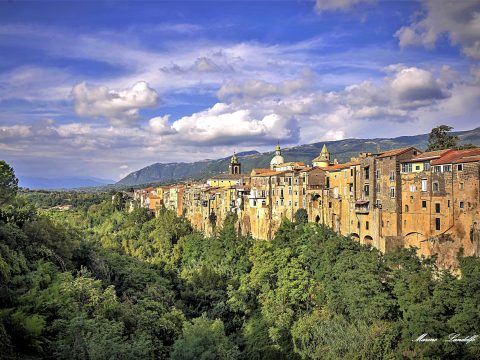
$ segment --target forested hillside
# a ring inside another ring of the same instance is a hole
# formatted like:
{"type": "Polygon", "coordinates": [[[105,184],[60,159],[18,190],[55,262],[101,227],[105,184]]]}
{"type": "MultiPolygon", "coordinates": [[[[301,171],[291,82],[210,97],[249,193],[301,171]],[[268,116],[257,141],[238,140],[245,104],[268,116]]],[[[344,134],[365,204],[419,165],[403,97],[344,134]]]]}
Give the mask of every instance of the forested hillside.
{"type": "Polygon", "coordinates": [[[328,228],[304,223],[300,215],[297,222],[284,221],[274,240],[269,243],[238,235],[233,215],[210,239],[194,231],[186,220],[165,209],[154,219],[142,208],[127,214],[121,204],[112,204],[109,198],[99,203],[62,212],[39,210],[23,195],[16,194],[16,181],[9,166],[0,161],[0,358],[5,359],[291,359],[352,359],[451,358],[478,359],[480,355],[480,339],[467,343],[445,341],[449,334],[456,333],[463,337],[480,333],[480,259],[471,257],[462,257],[459,277],[437,269],[433,259],[419,259],[413,250],[403,250],[385,255],[376,250],[336,234],[328,228]],[[437,342],[412,342],[424,333],[437,342]]]}

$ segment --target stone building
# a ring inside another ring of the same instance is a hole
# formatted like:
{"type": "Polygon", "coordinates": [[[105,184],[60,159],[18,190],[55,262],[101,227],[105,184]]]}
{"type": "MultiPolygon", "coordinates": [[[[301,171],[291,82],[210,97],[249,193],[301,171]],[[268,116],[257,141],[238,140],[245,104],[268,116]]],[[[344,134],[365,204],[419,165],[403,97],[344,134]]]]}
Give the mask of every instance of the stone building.
{"type": "Polygon", "coordinates": [[[147,198],[151,209],[165,206],[188,218],[196,229],[210,236],[218,229],[229,214],[236,214],[238,218],[238,229],[244,234],[250,234],[256,239],[272,240],[283,219],[294,220],[296,212],[301,208],[307,211],[309,221],[324,224],[360,243],[373,246],[385,253],[399,247],[417,246],[420,255],[430,256],[437,254],[440,265],[455,267],[457,252],[462,251],[467,255],[480,255],[480,216],[479,212],[480,182],[480,149],[458,150],[447,150],[424,153],[413,147],[388,150],[377,154],[361,153],[349,162],[342,164],[330,160],[331,156],[325,145],[311,167],[299,162],[285,162],[278,144],[275,154],[270,163],[270,169],[253,169],[249,176],[241,173],[241,166],[235,154],[231,158],[228,174],[214,175],[205,183],[181,184],[159,188],[156,192],[151,189],[138,190],[135,195],[144,205],[147,198]]]}

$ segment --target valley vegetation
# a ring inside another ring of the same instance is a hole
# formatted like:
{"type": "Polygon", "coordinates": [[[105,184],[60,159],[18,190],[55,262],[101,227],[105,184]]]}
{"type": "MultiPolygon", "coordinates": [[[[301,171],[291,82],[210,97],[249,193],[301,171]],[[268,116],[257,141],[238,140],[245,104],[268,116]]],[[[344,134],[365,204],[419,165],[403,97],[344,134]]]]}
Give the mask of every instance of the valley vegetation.
{"type": "MultiPolygon", "coordinates": [[[[126,212],[124,203],[112,203],[111,197],[66,211],[41,210],[28,195],[19,194],[13,170],[4,162],[0,162],[0,358],[5,359],[297,359],[362,359],[449,358],[478,359],[480,355],[480,339],[467,344],[442,341],[451,333],[466,335],[480,334],[480,259],[462,256],[460,272],[456,275],[437,268],[434,259],[418,259],[414,249],[405,249],[384,255],[377,250],[336,234],[329,228],[307,223],[300,212],[294,222],[284,221],[274,240],[266,242],[239,235],[234,214],[230,216],[212,238],[194,231],[186,220],[165,209],[154,219],[144,208],[126,212]],[[434,342],[412,342],[424,333],[441,340],[434,342]]],[[[40,201],[46,204],[50,201],[43,196],[40,201]]]]}

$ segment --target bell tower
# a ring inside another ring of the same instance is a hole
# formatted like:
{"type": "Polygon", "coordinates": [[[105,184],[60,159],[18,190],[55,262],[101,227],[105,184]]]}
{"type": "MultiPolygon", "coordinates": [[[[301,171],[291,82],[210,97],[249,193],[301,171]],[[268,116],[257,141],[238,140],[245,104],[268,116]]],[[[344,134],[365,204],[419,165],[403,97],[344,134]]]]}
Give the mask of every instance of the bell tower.
{"type": "Polygon", "coordinates": [[[330,153],[327,148],[325,144],[324,144],[320,153],[319,156],[314,159],[313,160],[312,162],[314,167],[325,167],[329,166],[330,162],[330,153]]]}
{"type": "Polygon", "coordinates": [[[234,151],[233,157],[232,155],[231,160],[229,166],[229,173],[232,174],[240,174],[241,172],[241,165],[238,161],[238,159],[234,151]]]}

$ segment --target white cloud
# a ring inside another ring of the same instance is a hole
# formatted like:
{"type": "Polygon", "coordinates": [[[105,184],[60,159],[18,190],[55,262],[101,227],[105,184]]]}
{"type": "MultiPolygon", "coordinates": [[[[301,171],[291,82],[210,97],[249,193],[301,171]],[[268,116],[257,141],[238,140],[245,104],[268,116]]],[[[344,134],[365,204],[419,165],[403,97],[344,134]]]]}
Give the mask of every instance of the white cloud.
{"type": "Polygon", "coordinates": [[[164,115],[166,116],[161,116],[155,117],[149,120],[149,123],[148,130],[152,131],[155,134],[160,135],[164,135],[173,134],[177,131],[171,127],[168,122],[169,119],[169,115],[164,115]]]}
{"type": "Polygon", "coordinates": [[[372,3],[376,0],[316,0],[315,8],[317,12],[342,10],[344,11],[349,9],[359,4],[364,3],[372,3]]]}
{"type": "Polygon", "coordinates": [[[149,87],[146,82],[142,81],[136,83],[130,88],[122,90],[112,90],[105,86],[88,86],[84,82],[74,86],[72,90],[72,94],[74,99],[76,113],[81,116],[102,117],[106,118],[111,124],[120,125],[131,124],[135,122],[139,119],[139,110],[142,108],[150,108],[155,107],[158,103],[159,97],[156,91],[149,87]]]}
{"type": "Polygon", "coordinates": [[[413,45],[419,45],[429,48],[433,48],[435,44],[442,34],[447,34],[452,45],[459,46],[464,54],[473,59],[480,59],[480,0],[463,0],[459,1],[445,0],[423,0],[423,4],[426,10],[426,15],[421,19],[399,29],[395,35],[399,39],[399,43],[401,47],[413,45]]]}
{"type": "Polygon", "coordinates": [[[390,86],[393,91],[393,94],[401,100],[414,102],[432,99],[439,99],[447,97],[447,95],[438,82],[429,71],[413,67],[400,70],[391,81],[390,86]]]}
{"type": "Polygon", "coordinates": [[[185,143],[212,145],[219,145],[240,143],[249,144],[259,144],[272,143],[278,140],[291,143],[298,141],[299,125],[297,121],[293,118],[285,117],[279,114],[271,113],[262,116],[258,113],[254,115],[252,110],[244,108],[237,108],[233,105],[228,105],[224,103],[217,103],[212,108],[182,118],[176,121],[172,124],[172,128],[176,130],[181,141],[185,143]]]}

